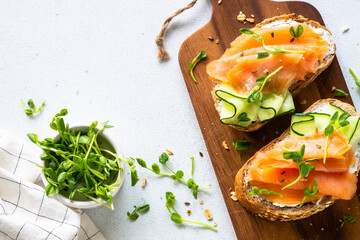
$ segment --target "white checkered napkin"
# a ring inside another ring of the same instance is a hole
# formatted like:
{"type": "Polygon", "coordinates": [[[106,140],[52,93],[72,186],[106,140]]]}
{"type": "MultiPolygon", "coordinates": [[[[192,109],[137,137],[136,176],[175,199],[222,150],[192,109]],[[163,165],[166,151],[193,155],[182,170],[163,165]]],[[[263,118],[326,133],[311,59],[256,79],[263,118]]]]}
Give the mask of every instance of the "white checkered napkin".
{"type": "Polygon", "coordinates": [[[37,167],[40,152],[33,145],[26,146],[10,135],[0,129],[0,240],[41,239],[55,239],[59,240],[84,239],[98,240],[105,239],[97,228],[83,211],[76,211],[69,208],[52,198],[47,197],[44,190],[41,186],[34,184],[41,174],[41,169],[37,167]]]}

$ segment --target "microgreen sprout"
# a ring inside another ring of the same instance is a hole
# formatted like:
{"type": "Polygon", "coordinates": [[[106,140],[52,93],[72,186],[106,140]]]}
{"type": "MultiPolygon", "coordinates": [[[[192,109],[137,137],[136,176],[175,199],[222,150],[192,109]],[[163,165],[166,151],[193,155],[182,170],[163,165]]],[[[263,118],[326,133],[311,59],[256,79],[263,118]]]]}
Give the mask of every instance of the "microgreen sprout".
{"type": "Polygon", "coordinates": [[[134,210],[130,213],[131,212],[127,212],[127,215],[130,220],[136,221],[138,219],[139,215],[139,213],[145,213],[149,211],[150,207],[150,205],[149,204],[145,204],[145,205],[138,207],[134,205],[134,210]]]}
{"type": "Polygon", "coordinates": [[[171,192],[166,192],[166,206],[168,210],[171,215],[171,220],[177,224],[181,224],[184,222],[186,222],[201,225],[206,227],[215,231],[217,231],[218,230],[214,227],[204,223],[199,222],[186,219],[182,218],[180,214],[176,211],[174,207],[175,201],[175,195],[171,192]]]}
{"type": "Polygon", "coordinates": [[[22,106],[27,116],[28,115],[32,115],[40,112],[43,108],[45,104],[45,100],[42,104],[37,110],[36,107],[32,99],[29,99],[27,103],[27,106],[25,106],[25,104],[23,100],[21,99],[22,106]]]}
{"type": "Polygon", "coordinates": [[[300,150],[295,151],[291,151],[286,149],[283,153],[283,158],[286,159],[292,159],[298,166],[299,174],[298,178],[289,184],[283,187],[282,190],[283,190],[293,185],[298,182],[301,178],[305,178],[309,175],[310,171],[315,171],[315,167],[313,165],[307,164],[310,162],[319,161],[319,159],[312,159],[306,160],[304,161],[305,148],[305,144],[303,144],[300,150]]]}
{"type": "Polygon", "coordinates": [[[249,35],[253,35],[251,36],[257,41],[263,42],[262,43],[262,45],[265,50],[261,50],[257,51],[258,57],[256,58],[260,59],[265,58],[270,56],[270,54],[274,55],[282,53],[304,53],[307,51],[299,51],[287,50],[283,47],[279,46],[278,47],[270,48],[266,46],[263,38],[259,35],[250,29],[246,28],[241,28],[240,31],[241,33],[249,35]]]}
{"type": "Polygon", "coordinates": [[[77,196],[84,196],[87,198],[114,210],[113,201],[113,197],[111,191],[118,188],[123,176],[123,169],[121,164],[121,160],[127,163],[131,169],[132,175],[132,185],[135,185],[138,180],[133,159],[124,159],[107,149],[101,148],[101,144],[98,143],[98,136],[106,129],[114,127],[107,122],[102,123],[100,130],[97,130],[98,122],[94,121],[89,127],[86,133],[69,129],[69,125],[65,123],[63,117],[68,114],[67,109],[63,109],[55,115],[50,124],[51,128],[59,133],[60,139],[57,141],[51,138],[46,138],[42,141],[38,140],[38,135],[31,133],[27,134],[30,140],[44,151],[40,157],[45,163],[43,168],[45,178],[49,183],[45,188],[47,196],[53,193],[60,194],[72,200],[77,196]]]}
{"type": "Polygon", "coordinates": [[[239,122],[247,122],[251,120],[250,117],[249,119],[246,112],[243,112],[239,114],[238,119],[239,122]]]}
{"type": "Polygon", "coordinates": [[[343,215],[342,218],[342,222],[340,226],[341,229],[344,225],[345,224],[345,220],[348,220],[351,224],[355,222],[356,220],[356,218],[350,215],[343,215]]]}
{"type": "Polygon", "coordinates": [[[191,177],[187,180],[183,179],[184,173],[180,170],[176,172],[171,169],[167,164],[168,159],[169,161],[169,156],[168,154],[164,152],[159,157],[159,162],[168,169],[171,173],[162,173],[161,174],[159,165],[155,163],[149,168],[144,160],[139,158],[136,159],[138,163],[141,167],[145,168],[160,176],[164,176],[172,178],[173,180],[182,182],[187,184],[188,188],[192,190],[194,198],[197,199],[198,189],[199,188],[210,189],[210,187],[202,186],[195,183],[193,175],[194,171],[194,157],[191,157],[192,163],[191,173],[191,177]]]}
{"type": "Polygon", "coordinates": [[[235,149],[235,150],[239,151],[240,160],[241,160],[242,156],[241,158],[241,154],[240,152],[246,150],[250,147],[251,143],[247,140],[244,138],[240,140],[235,140],[234,138],[233,143],[233,145],[235,149]]]}
{"type": "Polygon", "coordinates": [[[327,152],[329,139],[331,134],[336,130],[343,127],[344,127],[351,123],[346,119],[350,117],[350,114],[346,112],[342,113],[339,117],[339,113],[337,112],[335,112],[331,117],[330,121],[329,123],[325,129],[324,134],[325,132],[325,136],[327,136],[326,141],[324,152],[324,156],[323,161],[324,165],[326,162],[327,152]],[[335,127],[336,123],[339,126],[335,127]]]}
{"type": "Polygon", "coordinates": [[[292,36],[298,40],[301,35],[302,35],[304,30],[302,25],[298,25],[296,29],[296,31],[293,26],[291,27],[290,27],[289,31],[292,36]]]}
{"type": "Polygon", "coordinates": [[[352,69],[349,68],[349,71],[355,80],[356,85],[359,87],[360,87],[360,80],[355,74],[352,69]]]}
{"type": "Polygon", "coordinates": [[[261,103],[263,100],[263,94],[262,92],[263,88],[267,86],[271,80],[272,75],[273,76],[280,71],[283,67],[282,65],[281,67],[280,67],[268,75],[266,76],[262,76],[257,79],[256,80],[257,85],[250,91],[248,96],[247,98],[247,102],[250,103],[253,101],[256,101],[258,98],[261,103]]]}
{"type": "Polygon", "coordinates": [[[302,203],[307,199],[305,198],[310,198],[312,197],[319,192],[318,188],[317,187],[317,183],[316,179],[312,180],[314,181],[314,185],[312,189],[311,188],[311,182],[309,188],[306,187],[304,190],[304,194],[305,194],[304,198],[302,199],[302,203]]]}
{"type": "Polygon", "coordinates": [[[197,82],[197,81],[194,75],[193,71],[198,62],[207,57],[207,53],[205,51],[201,51],[188,65],[188,68],[192,77],[192,79],[193,79],[196,84],[197,82]]]}
{"type": "Polygon", "coordinates": [[[349,95],[344,91],[340,89],[335,89],[335,91],[334,96],[339,97],[344,97],[349,95]]]}
{"type": "Polygon", "coordinates": [[[280,197],[283,197],[283,195],[279,193],[265,189],[259,189],[258,187],[254,186],[253,188],[252,186],[252,191],[247,194],[250,195],[257,195],[261,194],[272,195],[276,195],[280,197]]]}

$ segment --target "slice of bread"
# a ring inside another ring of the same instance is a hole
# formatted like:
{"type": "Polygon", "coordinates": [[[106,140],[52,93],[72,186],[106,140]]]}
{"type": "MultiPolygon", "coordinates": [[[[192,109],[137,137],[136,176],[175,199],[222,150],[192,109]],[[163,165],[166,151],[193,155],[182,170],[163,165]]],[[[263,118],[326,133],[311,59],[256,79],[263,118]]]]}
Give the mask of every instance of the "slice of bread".
{"type": "MultiPolygon", "coordinates": [[[[273,221],[277,220],[286,221],[302,219],[310,216],[325,209],[326,208],[332,205],[337,198],[330,196],[325,196],[318,201],[295,205],[296,206],[282,206],[276,205],[258,195],[249,195],[248,193],[252,191],[252,187],[250,183],[245,180],[246,177],[252,164],[253,156],[243,166],[236,175],[235,182],[235,196],[245,208],[252,212],[256,215],[269,220],[273,221]]],[[[316,112],[327,107],[330,103],[339,107],[353,116],[360,116],[360,114],[355,111],[354,107],[349,104],[333,99],[324,99],[316,102],[304,112],[316,112]]],[[[290,137],[290,127],[283,134],[259,150],[259,152],[264,152],[273,148],[274,144],[281,141],[286,138],[290,137]]],[[[353,169],[357,169],[355,174],[358,175],[360,167],[359,162],[360,154],[356,154],[353,169]]]]}
{"type": "MultiPolygon", "coordinates": [[[[256,25],[253,29],[260,28],[269,28],[277,26],[292,26],[296,27],[299,23],[308,25],[317,33],[323,37],[329,44],[328,52],[326,53],[324,58],[320,61],[318,69],[316,73],[307,73],[304,80],[295,80],[293,84],[289,88],[289,92],[294,96],[300,92],[304,88],[308,85],[331,64],[335,56],[335,52],[336,48],[333,38],[330,31],[319,23],[315,21],[307,19],[300,15],[294,14],[284,14],[286,15],[277,16],[272,18],[266,19],[262,22],[256,25]]],[[[267,122],[261,123],[259,119],[252,123],[246,128],[230,125],[231,126],[241,131],[249,132],[257,130],[266,124],[267,122]]],[[[213,98],[215,103],[215,107],[220,114],[222,109],[218,106],[221,106],[221,100],[215,96],[216,82],[212,82],[214,83],[212,93],[213,98]]]]}

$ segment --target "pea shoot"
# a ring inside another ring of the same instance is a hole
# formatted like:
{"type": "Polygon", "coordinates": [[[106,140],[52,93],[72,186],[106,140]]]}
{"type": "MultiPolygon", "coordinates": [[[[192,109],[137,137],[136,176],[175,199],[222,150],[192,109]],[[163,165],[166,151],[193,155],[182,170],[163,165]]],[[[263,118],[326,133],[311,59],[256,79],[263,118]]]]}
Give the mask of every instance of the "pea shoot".
{"type": "Polygon", "coordinates": [[[235,140],[234,138],[233,143],[233,145],[235,149],[235,150],[239,151],[239,153],[240,161],[242,159],[241,154],[240,152],[246,150],[250,147],[251,143],[247,140],[244,138],[240,140],[235,140]]]}
{"type": "Polygon", "coordinates": [[[27,134],[30,140],[44,151],[40,157],[45,163],[43,168],[45,177],[49,183],[45,189],[47,195],[54,194],[60,194],[70,199],[74,199],[79,196],[84,196],[88,199],[96,202],[114,210],[113,201],[113,197],[111,191],[118,188],[123,176],[123,169],[121,163],[122,160],[128,164],[132,172],[132,185],[135,185],[138,180],[135,168],[131,159],[124,159],[107,149],[102,148],[98,141],[99,135],[106,129],[114,127],[107,122],[102,123],[100,130],[97,130],[98,122],[94,121],[89,127],[87,133],[77,132],[70,129],[68,124],[65,124],[63,117],[68,114],[67,109],[63,109],[55,115],[50,124],[51,128],[59,133],[60,139],[57,141],[51,138],[46,138],[42,141],[38,140],[38,135],[31,133],[27,134]]]}
{"type": "Polygon", "coordinates": [[[350,117],[350,114],[346,112],[342,113],[339,118],[339,113],[337,112],[335,112],[332,116],[329,123],[325,129],[325,136],[327,136],[326,141],[324,152],[324,156],[323,161],[324,165],[326,162],[327,152],[329,139],[331,134],[336,130],[343,127],[344,127],[351,123],[346,119],[350,117]],[[337,122],[338,126],[335,128],[334,126],[337,122]]]}
{"type": "Polygon", "coordinates": [[[339,97],[344,97],[349,95],[344,91],[340,89],[335,89],[335,91],[334,96],[339,97]]]}
{"type": "Polygon", "coordinates": [[[350,215],[343,215],[342,217],[342,221],[340,222],[342,222],[340,226],[341,229],[344,225],[345,223],[345,220],[348,220],[351,224],[355,223],[356,219],[356,218],[350,215]]]}
{"type": "Polygon", "coordinates": [[[40,112],[43,108],[45,104],[45,100],[42,104],[37,110],[36,107],[32,99],[29,99],[27,102],[27,106],[25,106],[25,104],[23,100],[21,99],[22,106],[27,116],[28,115],[32,115],[40,112]]]}
{"type": "Polygon", "coordinates": [[[181,224],[184,222],[186,222],[201,225],[206,227],[215,231],[217,231],[217,228],[214,227],[204,223],[199,222],[186,219],[182,218],[180,214],[178,213],[174,207],[175,201],[175,195],[171,192],[166,192],[166,206],[168,210],[171,215],[171,220],[177,224],[181,224]]]}
{"type": "Polygon", "coordinates": [[[349,71],[355,80],[356,85],[359,87],[360,87],[360,80],[355,74],[352,69],[349,68],[349,71]]]}
{"type": "Polygon", "coordinates": [[[206,58],[207,57],[207,53],[205,51],[202,51],[188,64],[188,68],[190,72],[191,76],[195,83],[197,83],[197,81],[194,75],[193,71],[198,62],[206,58]]]}
{"type": "Polygon", "coordinates": [[[247,98],[247,102],[250,103],[257,100],[258,98],[261,103],[263,100],[263,95],[262,91],[264,87],[265,87],[270,83],[271,79],[271,77],[278,73],[283,67],[282,65],[281,67],[280,67],[268,75],[266,76],[262,76],[257,79],[256,80],[257,85],[250,91],[248,96],[247,98]]]}
{"type": "Polygon", "coordinates": [[[319,191],[317,187],[317,183],[316,179],[312,180],[314,181],[314,185],[312,189],[311,188],[311,182],[309,188],[306,187],[304,190],[304,193],[305,195],[301,202],[302,203],[308,198],[310,198],[317,194],[319,191]]]}
{"type": "Polygon", "coordinates": [[[149,204],[145,204],[145,205],[138,207],[134,205],[134,210],[130,213],[131,212],[127,212],[127,215],[130,220],[135,221],[137,220],[140,215],[138,214],[141,213],[145,213],[149,211],[150,207],[150,205],[149,204]]]}
{"type": "MultiPolygon", "coordinates": [[[[282,53],[304,53],[307,51],[300,51],[286,50],[284,47],[280,46],[272,48],[270,48],[266,46],[263,38],[259,35],[250,29],[246,28],[242,28],[239,30],[242,34],[251,35],[257,41],[263,42],[262,43],[262,45],[265,50],[261,50],[257,51],[258,56],[257,59],[262,59],[270,56],[270,54],[275,55],[282,53]]],[[[301,33],[300,36],[302,33],[301,31],[301,33]]]]}
{"type": "Polygon", "coordinates": [[[159,157],[159,162],[168,169],[171,173],[162,173],[161,174],[159,165],[155,163],[149,168],[144,160],[139,158],[136,159],[138,163],[141,167],[145,168],[160,176],[164,176],[172,178],[175,181],[179,181],[187,184],[188,188],[192,190],[194,198],[197,199],[198,189],[199,188],[210,189],[210,187],[199,185],[195,183],[193,175],[194,171],[194,157],[191,157],[192,163],[191,173],[191,177],[187,180],[183,179],[184,173],[180,170],[176,172],[174,171],[166,164],[169,159],[169,155],[168,154],[164,152],[159,157]]]}
{"type": "Polygon", "coordinates": [[[298,25],[296,29],[295,31],[295,29],[292,25],[292,27],[290,27],[289,31],[292,36],[298,40],[299,40],[299,38],[303,33],[304,30],[302,25],[298,25]]]}
{"type": "Polygon", "coordinates": [[[259,189],[258,187],[254,186],[253,188],[252,186],[252,191],[247,194],[250,195],[257,195],[261,194],[272,195],[276,195],[280,197],[283,197],[283,195],[279,193],[265,189],[259,189]]]}
{"type": "Polygon", "coordinates": [[[307,164],[310,162],[319,161],[319,159],[312,159],[306,160],[304,161],[305,148],[305,144],[303,144],[300,150],[294,151],[287,150],[283,152],[283,158],[286,159],[292,159],[298,166],[299,174],[298,178],[289,184],[283,187],[282,190],[283,190],[293,185],[298,182],[301,178],[305,178],[309,175],[310,171],[315,171],[315,167],[313,165],[307,164]]]}
{"type": "Polygon", "coordinates": [[[248,118],[248,117],[246,112],[243,112],[239,114],[238,119],[239,122],[248,122],[252,119],[248,118]]]}

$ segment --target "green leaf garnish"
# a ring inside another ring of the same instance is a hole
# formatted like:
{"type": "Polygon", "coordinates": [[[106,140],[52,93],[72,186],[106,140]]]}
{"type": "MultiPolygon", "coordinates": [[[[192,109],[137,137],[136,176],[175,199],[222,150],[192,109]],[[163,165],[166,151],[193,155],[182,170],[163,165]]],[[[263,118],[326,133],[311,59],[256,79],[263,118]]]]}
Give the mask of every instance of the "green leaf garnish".
{"type": "Polygon", "coordinates": [[[171,192],[166,192],[166,206],[170,214],[171,221],[172,221],[177,224],[181,224],[184,222],[186,222],[201,225],[206,227],[215,231],[217,231],[218,230],[214,227],[204,223],[199,222],[186,219],[182,218],[182,216],[176,211],[174,207],[175,201],[175,195],[171,192]]]}
{"type": "Polygon", "coordinates": [[[127,212],[127,215],[130,220],[136,221],[140,215],[139,216],[138,212],[143,213],[145,213],[149,211],[150,207],[149,203],[144,205],[139,207],[135,206],[134,205],[134,209],[133,212],[127,212]]]}
{"type": "Polygon", "coordinates": [[[344,226],[345,222],[345,220],[348,220],[352,225],[356,220],[356,218],[350,215],[343,215],[342,218],[342,222],[340,228],[342,228],[344,226]]]}
{"type": "Polygon", "coordinates": [[[196,84],[197,82],[197,81],[193,73],[193,71],[198,62],[207,57],[207,53],[205,51],[201,51],[188,65],[188,68],[192,77],[192,79],[193,79],[196,84]]]}
{"type": "Polygon", "coordinates": [[[233,142],[233,145],[235,149],[235,150],[239,151],[239,155],[241,161],[242,158],[241,155],[241,151],[247,150],[250,147],[251,143],[249,141],[244,138],[240,140],[235,140],[234,138],[233,142]]]}
{"type": "Polygon", "coordinates": [[[335,91],[334,96],[339,97],[341,97],[348,96],[348,94],[342,90],[340,89],[335,89],[335,91]]]}
{"type": "Polygon", "coordinates": [[[290,27],[289,31],[292,36],[298,40],[299,38],[303,33],[303,27],[302,25],[298,25],[296,29],[296,31],[293,26],[291,27],[290,27]]]}
{"type": "Polygon", "coordinates": [[[317,187],[317,183],[316,179],[312,180],[314,181],[314,185],[312,189],[311,188],[311,182],[309,188],[305,188],[304,191],[305,196],[304,197],[302,200],[302,204],[306,199],[306,198],[310,198],[312,197],[319,192],[318,188],[317,187]]]}
{"type": "Polygon", "coordinates": [[[27,115],[32,115],[40,112],[43,108],[45,104],[45,100],[40,107],[36,110],[36,107],[32,99],[29,99],[27,103],[28,107],[26,107],[24,101],[21,99],[22,106],[24,110],[27,115]]]}
{"type": "Polygon", "coordinates": [[[283,152],[283,158],[286,159],[292,159],[298,166],[299,174],[298,178],[289,184],[283,187],[282,190],[283,190],[293,185],[298,182],[301,178],[305,178],[309,175],[310,171],[315,171],[315,167],[313,165],[307,164],[310,162],[319,161],[319,159],[312,159],[304,161],[303,156],[304,158],[305,150],[305,144],[303,144],[300,150],[296,151],[293,151],[287,150],[283,152]]]}
{"type": "Polygon", "coordinates": [[[241,122],[247,122],[251,120],[250,117],[249,119],[246,112],[242,112],[244,113],[240,113],[238,117],[238,121],[241,122]]]}
{"type": "Polygon", "coordinates": [[[352,69],[349,68],[349,71],[355,80],[356,85],[359,87],[360,87],[360,80],[355,74],[352,69]]]}
{"type": "Polygon", "coordinates": [[[244,34],[251,35],[255,34],[255,32],[247,28],[241,28],[239,31],[244,34]]]}
{"type": "Polygon", "coordinates": [[[280,67],[268,75],[266,76],[262,76],[260,77],[256,80],[257,84],[249,93],[248,97],[247,98],[247,102],[250,103],[253,101],[256,101],[258,98],[261,103],[263,100],[263,94],[262,92],[263,88],[267,86],[271,80],[272,75],[273,76],[280,71],[283,67],[282,65],[281,67],[280,67]]]}
{"type": "Polygon", "coordinates": [[[270,53],[268,51],[264,50],[260,50],[256,52],[258,54],[257,59],[260,59],[264,58],[269,57],[270,53]]]}
{"type": "MultiPolygon", "coordinates": [[[[87,133],[77,132],[70,130],[69,125],[65,123],[63,117],[68,114],[67,109],[63,109],[54,116],[50,124],[51,128],[59,133],[60,139],[56,142],[51,138],[46,138],[42,141],[39,140],[37,135],[33,133],[26,134],[30,140],[44,151],[39,157],[45,162],[44,175],[49,184],[45,187],[46,195],[55,194],[60,194],[72,200],[76,195],[80,195],[84,196],[88,199],[96,202],[114,210],[113,201],[113,197],[111,191],[118,188],[119,184],[122,180],[122,175],[123,169],[121,165],[121,161],[126,162],[130,168],[131,173],[132,185],[135,185],[138,180],[137,173],[134,165],[135,159],[131,158],[123,159],[108,149],[100,148],[98,141],[98,136],[106,129],[113,127],[106,121],[101,124],[102,128],[100,130],[96,129],[98,122],[96,121],[90,124],[87,133]],[[121,178],[117,180],[120,173],[121,178]]],[[[131,218],[137,217],[135,213],[131,218]]]]}
{"type": "Polygon", "coordinates": [[[175,181],[179,181],[185,183],[192,192],[195,199],[197,199],[198,189],[198,188],[211,189],[208,187],[202,186],[195,183],[193,175],[194,171],[194,157],[191,157],[192,163],[191,173],[191,177],[187,180],[183,179],[184,175],[183,171],[179,170],[175,172],[175,171],[170,168],[167,164],[168,159],[169,161],[169,156],[168,154],[164,152],[159,157],[159,162],[171,172],[171,174],[167,173],[161,173],[159,165],[155,163],[151,166],[151,169],[147,167],[145,161],[141,159],[137,160],[140,166],[160,176],[164,176],[172,178],[175,181]]]}
{"type": "Polygon", "coordinates": [[[259,188],[255,186],[253,188],[252,186],[252,191],[247,194],[250,195],[257,195],[261,194],[272,195],[277,195],[281,197],[283,197],[283,195],[279,193],[265,189],[260,189],[259,191],[259,188]]]}
{"type": "Polygon", "coordinates": [[[326,142],[324,151],[324,155],[323,162],[325,165],[326,161],[327,151],[329,139],[331,134],[336,130],[343,127],[344,127],[351,123],[346,119],[350,117],[350,114],[346,112],[342,113],[339,118],[339,113],[337,112],[335,112],[331,117],[330,121],[326,128],[324,133],[326,137],[327,135],[326,142]],[[335,129],[334,125],[336,124],[337,121],[338,125],[335,129]]]}

